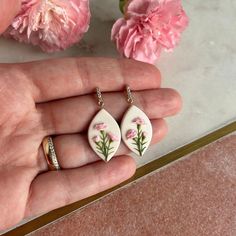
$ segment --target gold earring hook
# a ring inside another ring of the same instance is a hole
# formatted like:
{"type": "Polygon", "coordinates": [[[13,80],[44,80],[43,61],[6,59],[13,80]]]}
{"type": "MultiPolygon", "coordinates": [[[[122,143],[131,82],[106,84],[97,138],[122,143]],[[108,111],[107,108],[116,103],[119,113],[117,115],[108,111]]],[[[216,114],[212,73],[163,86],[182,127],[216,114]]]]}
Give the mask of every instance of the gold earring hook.
{"type": "Polygon", "coordinates": [[[98,100],[98,104],[101,109],[104,107],[104,101],[102,95],[102,94],[99,88],[97,86],[96,91],[98,100]]]}
{"type": "Polygon", "coordinates": [[[134,100],[131,90],[129,86],[126,86],[127,96],[127,101],[129,104],[133,104],[134,100]]]}

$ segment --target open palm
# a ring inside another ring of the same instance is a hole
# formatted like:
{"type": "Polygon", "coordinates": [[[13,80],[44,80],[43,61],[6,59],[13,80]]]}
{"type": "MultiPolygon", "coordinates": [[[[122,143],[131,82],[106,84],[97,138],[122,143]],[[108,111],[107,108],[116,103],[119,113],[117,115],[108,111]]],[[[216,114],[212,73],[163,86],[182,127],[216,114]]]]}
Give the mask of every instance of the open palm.
{"type": "Polygon", "coordinates": [[[111,187],[125,180],[133,175],[135,171],[135,161],[126,155],[128,151],[123,144],[119,149],[116,157],[106,164],[97,157],[88,145],[86,130],[91,120],[98,110],[94,89],[98,86],[103,92],[106,109],[119,121],[127,108],[123,90],[127,83],[134,91],[135,103],[150,117],[154,129],[153,143],[160,141],[167,132],[167,128],[163,118],[178,112],[181,106],[181,99],[176,91],[169,89],[160,89],[160,73],[154,66],[130,60],[122,60],[98,58],[88,58],[74,59],[64,59],[18,64],[0,64],[0,203],[0,228],[4,229],[13,225],[25,218],[46,212],[92,195],[111,187]],[[48,135],[52,135],[59,162],[63,170],[59,171],[48,171],[41,145],[42,139],[48,135]]]}

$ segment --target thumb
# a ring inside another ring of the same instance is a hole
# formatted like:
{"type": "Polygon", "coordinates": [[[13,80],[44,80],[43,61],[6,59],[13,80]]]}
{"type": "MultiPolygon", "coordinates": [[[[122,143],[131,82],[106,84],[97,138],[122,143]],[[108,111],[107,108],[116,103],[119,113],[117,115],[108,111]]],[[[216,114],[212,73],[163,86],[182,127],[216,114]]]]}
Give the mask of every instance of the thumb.
{"type": "Polygon", "coordinates": [[[21,1],[22,0],[0,0],[0,34],[4,32],[9,25],[10,25],[13,19],[16,15],[20,9],[21,1]]]}

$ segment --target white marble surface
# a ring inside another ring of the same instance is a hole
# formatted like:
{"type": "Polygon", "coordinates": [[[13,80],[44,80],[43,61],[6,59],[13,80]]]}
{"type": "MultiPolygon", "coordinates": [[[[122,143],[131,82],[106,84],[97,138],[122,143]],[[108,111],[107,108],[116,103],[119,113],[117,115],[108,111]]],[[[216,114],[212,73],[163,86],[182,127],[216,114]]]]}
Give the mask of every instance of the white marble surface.
{"type": "MultiPolygon", "coordinates": [[[[168,119],[170,129],[169,134],[165,140],[150,149],[145,158],[138,160],[138,164],[141,165],[150,161],[208,133],[236,119],[236,22],[236,1],[230,0],[220,1],[222,0],[195,0],[189,1],[185,0],[183,3],[190,18],[190,25],[187,31],[183,35],[183,39],[180,45],[173,54],[163,54],[162,58],[157,64],[161,71],[164,79],[163,86],[175,88],[182,94],[184,102],[184,108],[180,115],[168,119]]],[[[110,41],[110,29],[114,19],[120,16],[118,5],[118,0],[91,0],[91,5],[93,13],[93,17],[90,29],[83,42],[80,46],[76,46],[64,52],[50,55],[46,55],[36,48],[25,45],[21,45],[12,41],[0,39],[0,62],[18,62],[42,59],[44,58],[66,56],[117,56],[116,50],[110,41]]]]}

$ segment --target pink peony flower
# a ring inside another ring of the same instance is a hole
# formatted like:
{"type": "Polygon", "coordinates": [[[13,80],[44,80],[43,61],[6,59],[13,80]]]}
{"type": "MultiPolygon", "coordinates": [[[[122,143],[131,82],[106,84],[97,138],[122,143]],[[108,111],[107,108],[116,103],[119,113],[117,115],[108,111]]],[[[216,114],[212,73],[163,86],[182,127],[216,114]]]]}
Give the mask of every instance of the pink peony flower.
{"type": "Polygon", "coordinates": [[[128,139],[132,139],[136,137],[137,136],[137,132],[133,129],[132,129],[128,130],[128,131],[126,135],[127,140],[128,139]]]}
{"type": "Polygon", "coordinates": [[[137,124],[140,125],[144,125],[145,123],[144,119],[143,119],[139,117],[138,117],[134,119],[133,118],[132,122],[137,124]]]}
{"type": "Polygon", "coordinates": [[[111,141],[119,141],[119,137],[116,135],[110,132],[109,131],[108,135],[111,141]]]}
{"type": "Polygon", "coordinates": [[[94,128],[95,129],[99,131],[105,130],[108,126],[106,125],[108,124],[103,123],[99,123],[95,125],[94,128]]]}
{"type": "Polygon", "coordinates": [[[39,45],[45,52],[52,52],[64,49],[78,42],[82,37],[84,33],[88,30],[90,19],[89,0],[22,0],[22,4],[20,13],[15,18],[4,34],[5,37],[12,38],[21,42],[30,43],[34,45],[39,45]]]}
{"type": "Polygon", "coordinates": [[[99,136],[95,136],[91,139],[96,143],[98,143],[100,140],[99,136]]]}
{"type": "Polygon", "coordinates": [[[111,36],[112,40],[116,42],[117,48],[120,53],[127,58],[132,58],[143,62],[154,63],[156,59],[158,59],[162,50],[171,51],[178,43],[182,33],[188,24],[188,18],[181,4],[181,0],[128,0],[124,10],[125,17],[117,20],[113,27],[111,36]]]}

